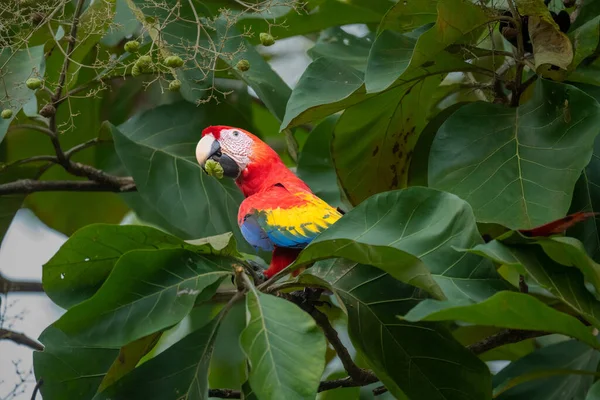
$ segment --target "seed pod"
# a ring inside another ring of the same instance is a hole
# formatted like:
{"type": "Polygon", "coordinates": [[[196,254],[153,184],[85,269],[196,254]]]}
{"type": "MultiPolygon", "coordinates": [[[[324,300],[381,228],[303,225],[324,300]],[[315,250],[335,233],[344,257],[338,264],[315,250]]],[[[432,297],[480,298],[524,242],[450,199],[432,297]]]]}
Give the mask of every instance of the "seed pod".
{"type": "Polygon", "coordinates": [[[134,77],[138,77],[137,76],[141,75],[142,72],[137,64],[133,65],[133,66],[130,74],[134,77]]]}
{"type": "Polygon", "coordinates": [[[271,34],[265,32],[261,32],[259,35],[260,41],[263,46],[270,46],[274,44],[275,42],[274,38],[273,37],[271,34]]]}
{"type": "Polygon", "coordinates": [[[40,79],[34,78],[30,78],[26,80],[26,85],[29,89],[34,90],[35,90],[41,87],[42,85],[42,83],[40,79]]]}
{"type": "Polygon", "coordinates": [[[236,68],[241,71],[244,72],[249,70],[250,68],[250,64],[248,60],[244,59],[241,60],[237,62],[239,63],[236,64],[236,68]]]}
{"type": "Polygon", "coordinates": [[[129,41],[125,43],[124,48],[126,52],[132,53],[136,52],[139,48],[140,47],[140,43],[139,42],[134,40],[135,41],[129,41]]]}
{"type": "Polygon", "coordinates": [[[174,68],[178,68],[184,65],[184,63],[182,59],[178,56],[170,56],[165,59],[165,64],[169,67],[174,68]]]}
{"type": "Polygon", "coordinates": [[[146,70],[151,66],[152,62],[152,58],[148,55],[143,55],[145,56],[140,56],[136,62],[135,65],[139,68],[140,72],[144,72],[146,70]]]}
{"type": "Polygon", "coordinates": [[[218,179],[222,179],[224,175],[224,171],[221,165],[217,162],[213,160],[210,159],[206,161],[204,168],[208,175],[212,176],[218,179]]]}
{"type": "Polygon", "coordinates": [[[174,80],[169,83],[169,90],[175,92],[180,90],[181,86],[181,81],[179,80],[174,80]]]}
{"type": "Polygon", "coordinates": [[[12,117],[13,115],[13,111],[10,109],[3,109],[0,115],[2,118],[3,119],[8,119],[12,117]]]}
{"type": "Polygon", "coordinates": [[[55,114],[56,113],[56,109],[55,108],[52,104],[48,103],[40,110],[39,114],[44,117],[48,118],[55,114]]]}

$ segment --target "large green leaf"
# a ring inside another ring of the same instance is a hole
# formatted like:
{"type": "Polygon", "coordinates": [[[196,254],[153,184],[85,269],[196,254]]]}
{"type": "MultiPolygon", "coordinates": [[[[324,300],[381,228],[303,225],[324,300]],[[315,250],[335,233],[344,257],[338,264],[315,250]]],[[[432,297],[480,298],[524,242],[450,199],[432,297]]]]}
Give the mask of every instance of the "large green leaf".
{"type": "Polygon", "coordinates": [[[408,32],[428,23],[433,22],[437,19],[437,4],[439,0],[407,0],[398,2],[389,9],[381,21],[379,27],[379,32],[387,29],[402,32],[408,32]]]}
{"type": "Polygon", "coordinates": [[[357,103],[368,97],[363,86],[363,73],[341,61],[324,57],[320,57],[311,63],[301,76],[288,101],[285,115],[281,124],[281,129],[313,121],[318,120],[357,103]]]}
{"type": "Polygon", "coordinates": [[[515,329],[535,330],[558,333],[576,338],[593,347],[600,348],[600,344],[589,328],[575,318],[567,314],[557,311],[531,295],[506,291],[502,291],[480,303],[474,304],[464,300],[442,301],[428,299],[418,304],[402,318],[410,322],[424,321],[434,321],[457,320],[469,323],[515,329]]]}
{"type": "MultiPolygon", "coordinates": [[[[350,2],[341,2],[337,0],[309,0],[304,2],[301,10],[297,11],[288,6],[282,7],[283,12],[277,14],[272,10],[261,13],[247,13],[240,18],[237,25],[240,30],[251,28],[255,34],[250,41],[255,44],[259,43],[258,32],[270,32],[277,39],[317,32],[327,28],[359,23],[361,24],[378,23],[386,12],[393,2],[388,0],[357,0],[350,2]]],[[[272,2],[270,7],[275,6],[278,2],[272,2]]],[[[232,3],[227,3],[228,8],[232,3]]],[[[289,2],[283,0],[284,4],[289,2]]]]}
{"type": "Polygon", "coordinates": [[[139,399],[176,400],[184,398],[191,400],[203,400],[208,399],[208,371],[214,343],[223,314],[223,313],[200,329],[191,333],[157,356],[139,366],[102,392],[98,393],[93,399],[98,400],[130,400],[139,399]]]}
{"type": "Polygon", "coordinates": [[[306,182],[314,193],[333,207],[337,207],[342,206],[340,192],[330,150],[334,127],[339,117],[335,115],[326,119],[314,128],[303,147],[299,157],[298,164],[296,172],[299,177],[306,182]]]}
{"type": "Polygon", "coordinates": [[[332,143],[332,154],[338,177],[347,197],[354,206],[376,193],[406,187],[411,156],[420,133],[426,125],[429,106],[433,92],[442,80],[442,76],[438,75],[423,80],[419,80],[407,85],[395,88],[347,109],[343,114],[336,126],[332,143]]]}
{"type": "Polygon", "coordinates": [[[589,390],[586,397],[585,396],[585,400],[600,400],[600,381],[596,381],[589,390]]]}
{"type": "Polygon", "coordinates": [[[470,203],[479,222],[498,223],[511,228],[531,228],[564,216],[569,207],[574,186],[583,169],[590,159],[594,139],[598,132],[597,126],[600,122],[600,105],[589,96],[573,86],[543,80],[537,81],[532,100],[516,108],[508,108],[502,105],[480,102],[466,105],[450,116],[440,129],[432,144],[429,160],[429,185],[457,194],[470,203]]]}
{"type": "Polygon", "coordinates": [[[199,246],[190,245],[177,238],[153,228],[144,226],[129,226],[98,224],[93,224],[80,229],[65,242],[56,254],[44,265],[42,280],[46,294],[57,304],[64,308],[69,308],[89,298],[97,291],[108,276],[116,263],[121,256],[129,251],[145,249],[179,248],[184,247],[192,251],[199,253],[209,254],[234,255],[236,242],[231,240],[231,234],[223,234],[224,246],[220,246],[215,241],[199,246]]]}
{"type": "Polygon", "coordinates": [[[153,250],[134,250],[124,254],[118,261],[104,284],[91,298],[69,309],[54,325],[69,335],[78,337],[79,341],[92,345],[112,347],[120,347],[132,341],[166,328],[180,321],[191,310],[199,295],[210,296],[216,289],[214,284],[231,274],[231,259],[217,256],[203,256],[186,249],[155,249],[153,250]],[[208,293],[203,293],[206,288],[208,293]]]}
{"type": "Polygon", "coordinates": [[[321,57],[325,57],[339,61],[362,72],[366,70],[368,56],[375,37],[374,34],[370,33],[363,37],[358,37],[346,32],[340,26],[322,31],[314,47],[313,47],[306,52],[313,59],[317,59],[321,57]]]}
{"type": "Polygon", "coordinates": [[[453,248],[469,248],[482,242],[471,210],[468,204],[454,195],[422,187],[413,187],[408,189],[377,194],[360,204],[315,239],[299,256],[296,265],[307,264],[316,260],[334,257],[340,257],[381,268],[399,280],[427,290],[440,299],[445,295],[449,299],[464,298],[480,301],[507,287],[497,274],[491,263],[473,255],[462,254],[453,248]]]}
{"type": "Polygon", "coordinates": [[[600,302],[586,288],[582,274],[577,269],[561,265],[553,260],[538,246],[509,246],[495,240],[483,245],[476,246],[470,251],[489,258],[500,264],[511,265],[519,269],[521,273],[526,275],[543,288],[547,290],[570,308],[581,315],[594,326],[600,327],[600,302]]]}
{"type": "Polygon", "coordinates": [[[198,238],[233,231],[242,247],[246,243],[239,232],[236,219],[237,211],[242,195],[231,180],[218,180],[203,173],[195,158],[195,147],[201,136],[201,132],[206,126],[225,123],[235,126],[247,126],[246,118],[225,103],[217,105],[213,102],[197,107],[185,101],[169,105],[162,106],[135,117],[119,127],[113,129],[116,150],[124,164],[136,182],[138,190],[145,201],[145,205],[152,208],[168,222],[187,234],[187,238],[198,238]]]}
{"type": "Polygon", "coordinates": [[[313,275],[326,282],[342,301],[348,314],[350,336],[354,345],[380,379],[396,398],[427,399],[491,399],[490,374],[485,364],[452,338],[440,325],[429,323],[414,323],[399,321],[395,315],[406,313],[423,298],[423,292],[416,288],[398,281],[388,274],[376,268],[338,259],[318,263],[303,275],[313,275]]]}
{"type": "MultiPolygon", "coordinates": [[[[571,340],[548,346],[540,349],[512,363],[493,377],[494,387],[498,387],[524,374],[540,372],[554,369],[561,370],[577,370],[595,372],[600,360],[600,353],[581,342],[571,340]]],[[[498,396],[497,400],[514,400],[518,399],[541,400],[583,399],[586,393],[592,384],[594,379],[593,375],[566,374],[561,376],[551,375],[547,377],[523,383],[507,390],[498,396]]]]}
{"type": "Polygon", "coordinates": [[[91,399],[96,392],[98,387],[112,364],[119,353],[119,349],[110,349],[97,346],[90,346],[81,343],[75,338],[65,334],[53,326],[48,326],[38,339],[45,345],[44,352],[33,352],[33,362],[36,380],[43,379],[44,384],[40,388],[41,393],[44,398],[49,400],[62,399],[91,399]]]}
{"type": "MultiPolygon", "coordinates": [[[[592,156],[590,161],[583,171],[574,188],[573,197],[569,212],[569,214],[579,212],[596,212],[600,211],[600,138],[597,136],[594,142],[594,146],[592,156]]],[[[568,235],[578,238],[584,245],[587,252],[596,262],[600,262],[600,229],[598,222],[595,218],[589,218],[584,221],[577,224],[572,227],[567,231],[568,235]]],[[[596,99],[600,99],[600,91],[597,86],[578,84],[576,86],[596,99]]]]}
{"type": "Polygon", "coordinates": [[[2,79],[0,82],[0,110],[9,109],[13,110],[13,117],[6,119],[0,119],[0,142],[2,142],[10,124],[17,115],[18,111],[35,96],[32,91],[26,87],[25,82],[29,77],[36,77],[45,71],[41,68],[44,46],[36,46],[25,49],[13,51],[11,47],[6,47],[0,50],[0,70],[2,70],[2,79]]]}
{"type": "Polygon", "coordinates": [[[294,304],[283,299],[267,294],[263,294],[252,288],[246,296],[247,318],[247,325],[240,338],[242,347],[250,362],[249,384],[259,399],[314,399],[316,394],[325,364],[326,341],[322,332],[311,317],[294,304]]]}

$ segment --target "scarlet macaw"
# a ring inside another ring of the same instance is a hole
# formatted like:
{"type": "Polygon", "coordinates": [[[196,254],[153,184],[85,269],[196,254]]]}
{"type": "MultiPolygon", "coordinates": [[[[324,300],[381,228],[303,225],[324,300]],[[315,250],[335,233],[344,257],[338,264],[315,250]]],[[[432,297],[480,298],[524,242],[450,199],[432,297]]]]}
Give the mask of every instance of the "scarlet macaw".
{"type": "Polygon", "coordinates": [[[211,159],[219,163],[223,169],[224,176],[233,178],[245,197],[239,208],[238,223],[243,237],[254,247],[273,252],[270,266],[263,274],[268,278],[285,268],[296,259],[300,251],[318,235],[342,216],[338,211],[313,194],[309,187],[291,171],[286,167],[275,151],[254,135],[242,129],[226,126],[210,126],[203,130],[201,139],[196,148],[196,159],[203,169],[207,160],[211,159]]]}

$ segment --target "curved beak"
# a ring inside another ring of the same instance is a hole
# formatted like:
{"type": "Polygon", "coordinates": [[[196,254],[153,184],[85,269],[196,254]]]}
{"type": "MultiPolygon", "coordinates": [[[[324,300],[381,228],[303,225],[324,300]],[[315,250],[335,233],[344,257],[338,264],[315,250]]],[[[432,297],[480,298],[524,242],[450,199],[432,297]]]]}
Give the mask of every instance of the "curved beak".
{"type": "Polygon", "coordinates": [[[232,178],[237,178],[241,172],[239,167],[237,164],[229,155],[222,153],[220,143],[211,135],[206,135],[198,142],[196,149],[196,158],[199,164],[204,171],[206,162],[209,159],[213,160],[219,163],[223,169],[224,176],[232,178]]]}

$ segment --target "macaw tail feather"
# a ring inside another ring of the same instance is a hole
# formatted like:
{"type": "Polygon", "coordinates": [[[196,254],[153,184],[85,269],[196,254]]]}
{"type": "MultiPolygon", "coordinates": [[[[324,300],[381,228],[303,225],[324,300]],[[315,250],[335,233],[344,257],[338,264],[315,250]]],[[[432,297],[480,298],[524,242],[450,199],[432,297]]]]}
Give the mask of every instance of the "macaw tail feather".
{"type": "MultiPolygon", "coordinates": [[[[277,273],[282,270],[295,261],[301,249],[278,247],[276,245],[273,251],[270,265],[268,269],[264,271],[265,278],[269,278],[277,273]]],[[[296,273],[294,276],[298,275],[296,273]]]]}

